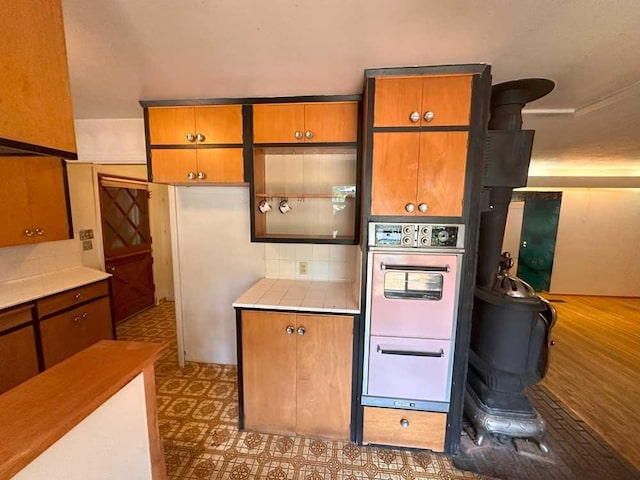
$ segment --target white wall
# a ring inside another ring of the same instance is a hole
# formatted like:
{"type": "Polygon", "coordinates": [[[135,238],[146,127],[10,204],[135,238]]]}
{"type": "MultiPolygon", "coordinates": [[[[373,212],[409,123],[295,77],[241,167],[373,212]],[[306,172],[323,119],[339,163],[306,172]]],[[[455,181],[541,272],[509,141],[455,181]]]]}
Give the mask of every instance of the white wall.
{"type": "Polygon", "coordinates": [[[79,161],[95,163],[123,163],[146,164],[146,151],[143,119],[94,119],[74,120],[79,161]]]}

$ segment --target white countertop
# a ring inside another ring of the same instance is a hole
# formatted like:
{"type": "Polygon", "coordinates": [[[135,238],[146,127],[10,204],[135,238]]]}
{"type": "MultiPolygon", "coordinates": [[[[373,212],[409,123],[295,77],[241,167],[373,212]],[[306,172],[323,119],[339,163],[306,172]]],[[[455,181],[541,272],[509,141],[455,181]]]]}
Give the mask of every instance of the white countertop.
{"type": "Polygon", "coordinates": [[[101,271],[85,267],[72,268],[74,269],[63,270],[46,274],[29,277],[4,283],[0,283],[0,309],[2,309],[34,300],[80,286],[109,278],[111,275],[101,271]]]}
{"type": "Polygon", "coordinates": [[[353,282],[345,281],[311,281],[263,278],[257,282],[233,302],[233,307],[313,312],[330,313],[351,313],[356,314],[360,312],[358,303],[354,295],[354,287],[353,282]]]}

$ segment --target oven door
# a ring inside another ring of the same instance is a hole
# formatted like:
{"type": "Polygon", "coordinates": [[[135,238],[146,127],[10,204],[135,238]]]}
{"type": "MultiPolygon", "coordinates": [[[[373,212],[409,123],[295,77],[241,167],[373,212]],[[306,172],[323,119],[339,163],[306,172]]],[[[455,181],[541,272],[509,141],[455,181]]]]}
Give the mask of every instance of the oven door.
{"type": "Polygon", "coordinates": [[[374,252],[370,262],[370,336],[383,336],[446,339],[452,338],[456,308],[459,263],[462,255],[430,254],[386,253],[374,252]]]}

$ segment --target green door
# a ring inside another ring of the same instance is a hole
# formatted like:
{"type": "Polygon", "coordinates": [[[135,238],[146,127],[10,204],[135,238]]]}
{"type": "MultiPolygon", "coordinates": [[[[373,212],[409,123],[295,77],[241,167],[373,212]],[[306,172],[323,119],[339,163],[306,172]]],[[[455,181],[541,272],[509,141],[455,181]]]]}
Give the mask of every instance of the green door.
{"type": "Polygon", "coordinates": [[[561,192],[526,192],[524,196],[525,203],[523,217],[518,261],[517,276],[527,282],[538,292],[549,290],[553,265],[561,202],[561,192]]]}

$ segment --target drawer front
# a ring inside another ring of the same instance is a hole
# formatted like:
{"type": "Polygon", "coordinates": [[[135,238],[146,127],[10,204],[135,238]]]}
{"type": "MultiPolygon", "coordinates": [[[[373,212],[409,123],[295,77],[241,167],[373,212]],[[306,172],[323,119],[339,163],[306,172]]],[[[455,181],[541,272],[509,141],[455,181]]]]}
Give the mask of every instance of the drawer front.
{"type": "Polygon", "coordinates": [[[34,331],[33,326],[28,326],[7,334],[0,336],[0,394],[34,376],[39,372],[34,331]]]}
{"type": "Polygon", "coordinates": [[[446,414],[442,413],[414,411],[373,407],[364,407],[363,428],[363,443],[400,446],[428,449],[439,452],[444,451],[444,445],[446,429],[446,414]]]}
{"type": "Polygon", "coordinates": [[[42,321],[40,325],[45,368],[48,368],[100,340],[113,338],[112,324],[109,299],[105,297],[42,321]]]}
{"type": "Polygon", "coordinates": [[[368,380],[367,394],[373,396],[432,401],[449,401],[449,367],[451,351],[451,342],[447,340],[431,340],[372,336],[370,342],[368,380]]]}
{"type": "Polygon", "coordinates": [[[33,304],[29,304],[15,308],[0,311],[0,333],[16,326],[30,322],[33,320],[32,312],[33,304]]]}
{"type": "Polygon", "coordinates": [[[108,286],[108,282],[105,280],[103,281],[79,287],[54,295],[42,299],[37,301],[38,313],[40,318],[56,312],[85,302],[93,299],[108,295],[109,291],[108,286]]]}

